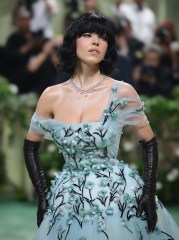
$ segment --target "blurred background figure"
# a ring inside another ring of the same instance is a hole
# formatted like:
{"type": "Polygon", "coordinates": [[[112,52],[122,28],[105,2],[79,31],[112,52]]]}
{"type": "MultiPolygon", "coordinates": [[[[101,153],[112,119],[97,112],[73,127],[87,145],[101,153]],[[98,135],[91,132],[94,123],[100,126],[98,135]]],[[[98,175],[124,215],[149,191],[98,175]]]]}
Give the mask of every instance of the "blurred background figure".
{"type": "Polygon", "coordinates": [[[120,10],[120,14],[127,18],[130,21],[132,29],[132,33],[134,37],[141,41],[145,44],[148,44],[152,42],[154,36],[154,32],[156,27],[156,21],[154,12],[148,7],[145,4],[145,0],[133,0],[133,1],[131,4],[127,5],[121,5],[120,10]]]}
{"type": "Polygon", "coordinates": [[[5,45],[3,49],[4,51],[4,74],[10,82],[17,85],[21,93],[30,91],[35,83],[35,76],[30,74],[27,69],[27,64],[31,57],[37,54],[41,49],[41,47],[45,41],[45,40],[41,31],[33,33],[30,28],[31,14],[24,6],[19,8],[16,18],[16,30],[9,36],[5,45]]]}
{"type": "Polygon", "coordinates": [[[173,79],[173,83],[174,85],[178,85],[179,83],[179,42],[177,41],[173,41],[170,45],[171,52],[172,66],[173,79]]]}
{"type": "Polygon", "coordinates": [[[79,1],[77,0],[63,0],[64,2],[65,10],[66,8],[64,19],[64,30],[76,19],[77,19],[80,14],[79,7],[79,1]]]}
{"type": "Polygon", "coordinates": [[[125,16],[123,12],[125,12],[125,9],[128,8],[128,4],[125,4],[123,0],[115,0],[113,4],[111,4],[111,10],[112,18],[115,23],[118,23],[120,18],[122,17],[126,17],[125,16]]]}
{"type": "Polygon", "coordinates": [[[115,35],[116,40],[117,58],[115,64],[115,71],[110,75],[112,78],[124,81],[134,86],[135,88],[135,84],[133,80],[132,73],[132,62],[128,53],[129,47],[127,41],[127,40],[125,37],[124,31],[124,27],[122,19],[121,19],[119,23],[119,24],[113,23],[115,35]]]}
{"type": "Polygon", "coordinates": [[[98,7],[99,0],[80,0],[82,1],[76,0],[64,0],[64,4],[66,8],[64,20],[64,30],[76,19],[81,15],[86,12],[99,12],[99,5],[98,7]]]}
{"type": "Polygon", "coordinates": [[[161,60],[161,64],[166,66],[172,67],[171,50],[170,45],[171,47],[172,42],[176,40],[176,38],[174,26],[172,22],[167,20],[161,22],[157,29],[156,30],[155,37],[154,41],[158,43],[160,45],[162,52],[161,60]]]}
{"type": "Polygon", "coordinates": [[[132,35],[132,31],[131,24],[129,20],[123,17],[119,18],[117,23],[115,24],[116,28],[116,40],[118,52],[119,53],[124,56],[125,56],[130,60],[133,67],[133,68],[137,65],[141,63],[143,59],[143,51],[144,43],[139,40],[132,35]]]}
{"type": "Polygon", "coordinates": [[[45,89],[47,87],[54,84],[56,79],[57,71],[55,67],[55,63],[54,59],[57,58],[57,50],[56,46],[60,45],[62,41],[62,37],[56,37],[52,39],[47,39],[42,30],[35,31],[33,32],[30,27],[31,17],[31,13],[25,6],[21,6],[18,10],[16,17],[16,26],[17,30],[9,36],[5,45],[2,49],[4,58],[3,63],[3,68],[2,72],[4,76],[8,79],[10,83],[16,84],[20,93],[36,92],[39,96],[45,89]]]}
{"type": "Polygon", "coordinates": [[[175,41],[177,37],[176,36],[176,30],[174,24],[169,20],[163,20],[160,25],[164,27],[169,30],[171,38],[171,41],[175,41]]]}
{"type": "Polygon", "coordinates": [[[16,20],[17,12],[20,6],[25,6],[31,13],[31,17],[30,28],[32,32],[37,32],[42,31],[45,38],[52,38],[54,35],[52,24],[53,17],[57,14],[59,10],[57,0],[33,0],[29,1],[23,0],[21,0],[14,3],[13,10],[12,17],[13,15],[13,21],[12,19],[13,24],[16,24],[16,20]]]}
{"type": "Polygon", "coordinates": [[[83,2],[83,11],[86,12],[99,12],[98,3],[99,0],[82,0],[83,2]]]}
{"type": "Polygon", "coordinates": [[[38,94],[39,95],[48,87],[58,83],[64,82],[67,78],[68,76],[65,78],[63,78],[63,74],[62,73],[58,73],[57,68],[58,63],[59,65],[59,58],[58,54],[59,46],[62,42],[62,38],[58,37],[57,37],[53,39],[45,42],[40,52],[34,56],[30,59],[27,65],[27,71],[31,74],[35,76],[36,81],[32,90],[38,94]]]}
{"type": "Polygon", "coordinates": [[[158,94],[162,95],[165,97],[171,97],[171,92],[173,85],[172,73],[170,68],[165,66],[161,65],[161,49],[159,45],[153,44],[149,45],[144,48],[144,56],[143,63],[139,66],[141,67],[137,66],[141,69],[135,69],[135,71],[139,71],[138,77],[137,74],[135,78],[135,79],[137,83],[137,90],[139,94],[143,94],[150,97],[154,96],[158,94]]]}
{"type": "Polygon", "coordinates": [[[52,38],[54,35],[52,27],[52,20],[54,16],[54,15],[58,13],[58,5],[56,0],[33,0],[31,6],[30,6],[32,14],[31,25],[31,30],[34,32],[43,31],[44,37],[48,38],[52,38]]]}

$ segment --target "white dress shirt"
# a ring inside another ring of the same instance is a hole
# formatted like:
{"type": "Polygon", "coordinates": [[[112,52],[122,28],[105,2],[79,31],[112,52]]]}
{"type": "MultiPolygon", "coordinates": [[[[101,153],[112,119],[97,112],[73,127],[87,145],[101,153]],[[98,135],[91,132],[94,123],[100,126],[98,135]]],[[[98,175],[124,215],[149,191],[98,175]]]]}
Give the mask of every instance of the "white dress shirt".
{"type": "Polygon", "coordinates": [[[152,10],[146,6],[144,5],[140,11],[137,5],[138,4],[132,3],[127,6],[122,4],[120,10],[121,14],[127,18],[131,23],[132,28],[133,36],[146,44],[148,44],[152,42],[154,36],[154,32],[156,27],[156,21],[155,16],[152,10]]]}
{"type": "Polygon", "coordinates": [[[51,23],[53,17],[58,11],[58,4],[56,0],[47,0],[47,1],[51,7],[51,12],[48,11],[46,4],[44,0],[38,0],[32,4],[32,14],[33,14],[31,22],[31,30],[34,31],[43,30],[44,32],[44,36],[48,38],[52,38],[54,34],[53,35],[53,31],[51,23]]]}

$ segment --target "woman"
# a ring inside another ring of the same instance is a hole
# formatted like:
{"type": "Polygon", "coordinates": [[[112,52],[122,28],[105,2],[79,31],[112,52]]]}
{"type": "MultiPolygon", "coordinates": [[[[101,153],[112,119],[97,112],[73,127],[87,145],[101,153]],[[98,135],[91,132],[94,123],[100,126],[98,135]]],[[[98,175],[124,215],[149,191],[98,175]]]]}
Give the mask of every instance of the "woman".
{"type": "Polygon", "coordinates": [[[83,240],[108,239],[113,240],[146,239],[177,239],[178,229],[172,218],[155,196],[156,188],[156,178],[158,159],[157,139],[153,132],[143,111],[143,104],[132,86],[121,81],[117,81],[107,76],[113,69],[112,65],[116,58],[115,41],[110,22],[101,15],[93,13],[87,13],[74,22],[67,30],[61,50],[61,70],[71,74],[72,78],[64,83],[46,89],[40,98],[35,112],[32,118],[30,128],[24,143],[24,152],[27,168],[38,197],[38,203],[37,221],[39,228],[34,239],[41,240],[83,240]],[[143,179],[139,176],[137,171],[130,169],[128,165],[116,158],[122,130],[125,125],[131,125],[138,137],[143,151],[144,169],[143,179]],[[49,139],[53,139],[66,161],[61,172],[56,172],[49,192],[48,192],[38,158],[38,150],[44,136],[49,139]]]}

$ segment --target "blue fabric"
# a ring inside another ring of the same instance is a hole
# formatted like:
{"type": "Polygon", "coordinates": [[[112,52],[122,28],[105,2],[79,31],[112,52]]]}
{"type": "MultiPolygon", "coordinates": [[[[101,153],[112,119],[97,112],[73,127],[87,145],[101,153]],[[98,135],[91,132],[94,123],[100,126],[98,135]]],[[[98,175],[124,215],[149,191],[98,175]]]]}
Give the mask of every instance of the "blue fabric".
{"type": "Polygon", "coordinates": [[[143,180],[138,171],[130,168],[124,161],[117,159],[117,155],[121,136],[124,126],[128,125],[137,126],[142,126],[149,123],[144,112],[144,103],[136,96],[129,98],[120,98],[118,94],[120,87],[120,83],[116,82],[112,88],[111,96],[107,105],[99,122],[89,122],[77,124],[68,124],[52,119],[43,119],[34,113],[29,131],[35,132],[43,135],[48,139],[52,139],[56,144],[60,152],[62,152],[66,161],[63,167],[62,171],[56,172],[47,197],[48,203],[48,207],[44,219],[35,236],[34,240],[106,240],[164,240],[177,240],[179,235],[179,229],[171,216],[156,196],[156,207],[158,216],[158,220],[156,228],[153,233],[148,232],[146,217],[144,211],[141,217],[136,217],[136,211],[143,186],[143,180]]]}

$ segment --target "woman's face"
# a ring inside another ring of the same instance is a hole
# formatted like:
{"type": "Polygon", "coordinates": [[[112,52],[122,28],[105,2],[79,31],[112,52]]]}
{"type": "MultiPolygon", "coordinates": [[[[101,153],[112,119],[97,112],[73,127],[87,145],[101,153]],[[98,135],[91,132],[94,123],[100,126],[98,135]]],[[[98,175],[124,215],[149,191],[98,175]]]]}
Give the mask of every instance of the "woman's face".
{"type": "Polygon", "coordinates": [[[76,39],[76,55],[79,61],[83,62],[87,64],[98,64],[103,60],[108,47],[108,44],[106,38],[101,36],[101,37],[94,33],[84,33],[84,34],[76,39]]]}

